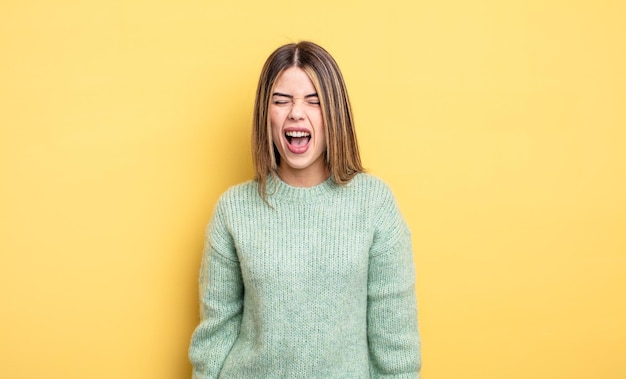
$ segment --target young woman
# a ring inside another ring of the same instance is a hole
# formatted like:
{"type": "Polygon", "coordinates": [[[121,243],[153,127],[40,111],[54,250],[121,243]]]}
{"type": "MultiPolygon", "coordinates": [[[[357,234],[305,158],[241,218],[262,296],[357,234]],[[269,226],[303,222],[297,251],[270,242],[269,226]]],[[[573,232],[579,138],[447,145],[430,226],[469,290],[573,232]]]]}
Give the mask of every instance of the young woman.
{"type": "Polygon", "coordinates": [[[380,180],[363,172],[346,88],[337,64],[327,51],[312,42],[284,45],[272,53],[263,67],[256,96],[253,127],[253,154],[256,172],[256,179],[233,187],[221,195],[208,228],[200,277],[201,322],[193,334],[189,352],[194,378],[417,378],[421,367],[420,342],[417,324],[414,270],[410,234],[389,188],[380,180]]]}

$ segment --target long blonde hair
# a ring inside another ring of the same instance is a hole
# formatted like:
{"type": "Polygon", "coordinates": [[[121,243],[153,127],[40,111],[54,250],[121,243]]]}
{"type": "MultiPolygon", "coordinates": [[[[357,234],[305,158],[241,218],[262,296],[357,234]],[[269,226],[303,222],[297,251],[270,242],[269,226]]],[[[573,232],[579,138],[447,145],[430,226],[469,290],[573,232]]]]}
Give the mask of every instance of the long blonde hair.
{"type": "Polygon", "coordinates": [[[267,180],[269,176],[276,176],[281,157],[273,144],[269,111],[271,96],[275,82],[283,71],[291,67],[298,67],[307,73],[318,93],[324,122],[327,143],[325,157],[325,162],[334,181],[339,184],[346,184],[357,174],[364,171],[361,162],[350,103],[344,80],[337,63],[327,51],[317,44],[307,41],[284,45],[275,50],[267,59],[262,69],[257,89],[253,117],[252,144],[252,153],[255,169],[255,178],[258,184],[258,192],[265,202],[267,197],[267,180]]]}

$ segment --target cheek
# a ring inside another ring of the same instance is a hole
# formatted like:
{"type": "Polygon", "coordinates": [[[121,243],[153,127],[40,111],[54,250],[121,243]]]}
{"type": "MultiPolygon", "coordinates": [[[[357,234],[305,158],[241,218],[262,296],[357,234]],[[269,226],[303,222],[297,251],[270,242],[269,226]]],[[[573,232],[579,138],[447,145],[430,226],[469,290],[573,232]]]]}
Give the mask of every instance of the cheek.
{"type": "Polygon", "coordinates": [[[274,142],[276,143],[277,140],[280,140],[280,136],[282,128],[282,124],[278,118],[271,114],[270,115],[270,119],[271,135],[274,142]]]}
{"type": "Polygon", "coordinates": [[[310,119],[315,128],[319,131],[323,133],[325,129],[323,117],[321,111],[312,114],[310,119]]]}
{"type": "Polygon", "coordinates": [[[276,134],[281,127],[281,123],[278,116],[277,112],[273,111],[270,110],[270,114],[269,114],[271,130],[272,135],[274,138],[276,134]]]}
{"type": "Polygon", "coordinates": [[[280,108],[271,107],[269,111],[269,115],[272,126],[280,126],[283,124],[285,117],[284,112],[282,112],[280,108]]]}

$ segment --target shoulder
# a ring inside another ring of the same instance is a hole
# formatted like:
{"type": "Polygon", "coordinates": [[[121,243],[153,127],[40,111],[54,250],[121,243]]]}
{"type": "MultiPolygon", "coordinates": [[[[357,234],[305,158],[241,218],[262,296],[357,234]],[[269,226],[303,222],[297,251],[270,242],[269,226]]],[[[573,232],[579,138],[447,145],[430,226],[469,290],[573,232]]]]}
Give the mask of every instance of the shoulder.
{"type": "Polygon", "coordinates": [[[367,188],[385,190],[389,190],[389,186],[383,180],[376,176],[372,174],[366,173],[358,173],[347,185],[348,187],[353,186],[365,187],[367,188]]]}
{"type": "Polygon", "coordinates": [[[244,211],[251,206],[252,206],[260,201],[260,196],[258,195],[256,181],[249,180],[245,182],[231,186],[225,191],[219,197],[215,207],[215,213],[224,216],[232,212],[237,212],[244,211]]]}
{"type": "Polygon", "coordinates": [[[257,181],[250,180],[245,182],[234,185],[230,187],[225,191],[223,192],[218,201],[218,203],[228,203],[233,202],[244,201],[255,198],[258,194],[257,189],[257,181]]]}
{"type": "Polygon", "coordinates": [[[391,236],[397,235],[406,228],[405,222],[400,210],[398,204],[391,188],[385,181],[371,174],[359,174],[353,179],[355,188],[360,188],[359,192],[367,205],[374,213],[375,222],[381,230],[386,230],[391,236]]]}
{"type": "Polygon", "coordinates": [[[378,177],[367,173],[359,173],[345,186],[356,192],[360,195],[366,197],[371,203],[388,202],[394,202],[394,195],[389,185],[378,177]]]}

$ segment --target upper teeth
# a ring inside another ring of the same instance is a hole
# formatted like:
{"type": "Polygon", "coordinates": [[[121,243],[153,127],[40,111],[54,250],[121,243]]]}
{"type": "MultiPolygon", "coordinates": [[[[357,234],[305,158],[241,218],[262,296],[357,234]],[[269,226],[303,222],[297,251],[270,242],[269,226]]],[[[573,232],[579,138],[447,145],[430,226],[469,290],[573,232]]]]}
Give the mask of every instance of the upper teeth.
{"type": "Polygon", "coordinates": [[[308,137],[310,134],[308,132],[300,131],[288,131],[284,134],[289,137],[308,137]]]}

